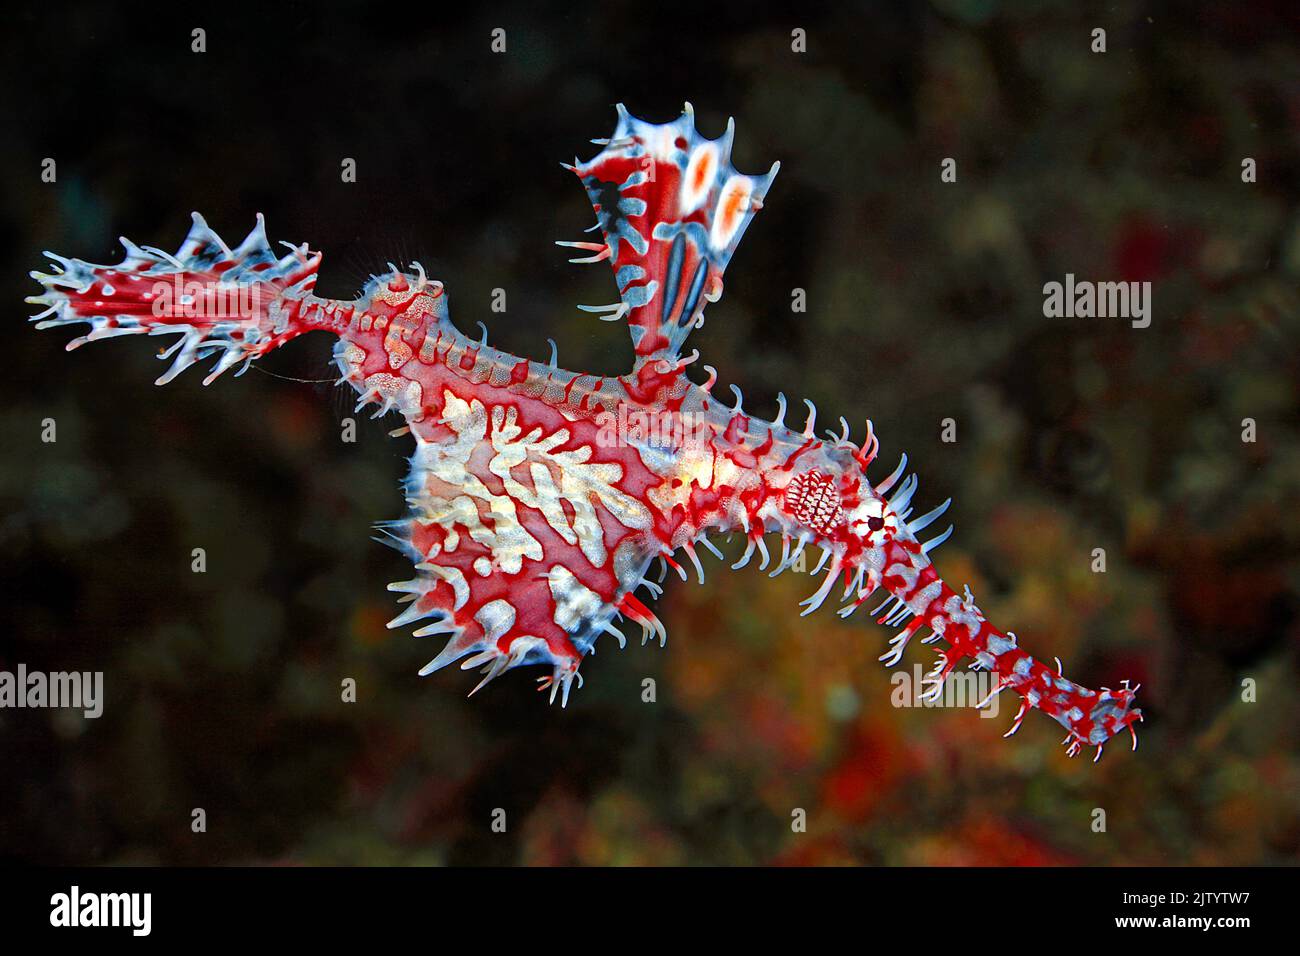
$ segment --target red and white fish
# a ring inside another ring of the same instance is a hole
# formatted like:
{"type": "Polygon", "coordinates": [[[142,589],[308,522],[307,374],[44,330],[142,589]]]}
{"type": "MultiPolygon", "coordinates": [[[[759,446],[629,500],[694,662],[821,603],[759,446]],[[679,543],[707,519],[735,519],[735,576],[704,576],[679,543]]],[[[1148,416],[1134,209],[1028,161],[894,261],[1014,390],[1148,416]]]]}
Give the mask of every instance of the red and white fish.
{"type": "Polygon", "coordinates": [[[881,660],[896,665],[912,638],[943,643],[926,692],[937,697],[951,671],[967,659],[1023,699],[1011,733],[1033,707],[1062,724],[1070,754],[1104,743],[1141,720],[1133,688],[1088,690],[1035,659],[986,620],[967,589],[958,594],[941,580],[929,556],[952,528],[924,542],[919,538],[949,503],[913,517],[917,478],[901,463],[875,485],[866,476],[880,446],[868,421],[864,443],[854,444],[847,424],[819,439],[812,404],[802,429],[785,425],[785,398],[774,422],[746,414],[738,388],[732,404],[714,396],[715,370],[700,385],[687,376],[699,353],[681,354],[684,342],[722,292],[724,270],[777,174],[743,175],[731,166],[732,126],[716,141],[698,134],[689,105],[678,120],[658,125],[637,120],[619,106],[616,131],[594,158],[568,167],[579,176],[597,213],[598,240],[560,244],[580,251],[575,262],[610,262],[620,301],[586,310],[629,325],[636,359],[626,375],[607,377],[560,369],[554,355],[545,364],[506,354],[460,332],[449,319],[447,292],[418,265],[374,278],[353,301],[326,300],[312,294],[322,256],[303,245],[273,254],[262,221],[232,250],[195,213],[193,228],[175,255],[123,240],[127,257],[111,267],[53,255],[53,273],[32,273],[43,286],[37,328],[86,323],[91,329],[67,347],[118,335],[177,335],[161,385],[200,359],[216,359],[205,384],[309,331],[325,330],[337,336],[334,356],[343,377],[376,412],[401,414],[416,444],[405,486],[408,513],[381,528],[415,566],[411,579],[389,585],[406,605],[388,627],[417,626],[414,636],[444,636],[448,642],[419,672],[426,675],[454,661],[485,674],[475,690],[515,666],[545,665],[541,686],[566,703],[584,658],[602,634],[626,644],[617,623],[626,618],[663,644],[666,629],[635,592],[661,593],[646,573],[657,559],[686,577],[678,551],[704,580],[698,547],[721,557],[708,536],[737,532],[748,539],[737,569],[759,554],[759,567],[781,574],[811,546],[820,549],[820,586],[802,605],[809,615],[835,593],[845,618],[883,588],[886,600],[872,613],[897,631],[881,660]],[[763,535],[780,534],[781,554],[772,562],[763,535]]]}

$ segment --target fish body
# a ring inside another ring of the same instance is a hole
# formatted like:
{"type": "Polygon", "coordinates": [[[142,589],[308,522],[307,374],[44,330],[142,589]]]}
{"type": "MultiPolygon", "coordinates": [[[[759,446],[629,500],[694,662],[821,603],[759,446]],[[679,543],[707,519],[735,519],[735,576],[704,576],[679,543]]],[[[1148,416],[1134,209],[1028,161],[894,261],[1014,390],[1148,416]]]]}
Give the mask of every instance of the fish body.
{"type": "Polygon", "coordinates": [[[117,266],[102,266],[54,255],[54,272],[32,274],[43,286],[38,328],[86,322],[91,329],[67,347],[118,335],[180,335],[163,356],[172,360],[159,385],[200,360],[214,360],[205,384],[312,330],[335,335],[334,361],[363,408],[400,415],[415,445],[405,483],[406,514],[379,527],[382,539],[411,558],[414,576],[389,586],[404,606],[388,625],[446,641],[419,673],[428,674],[454,662],[483,674],[475,691],[513,667],[543,665],[540,687],[567,704],[585,658],[602,637],[625,645],[628,622],[640,626],[642,642],[667,639],[664,626],[638,593],[657,598],[668,569],[704,580],[702,552],[721,557],[710,536],[741,534],[747,543],[737,569],[753,562],[775,577],[815,550],[819,584],[802,606],[805,616],[833,599],[845,618],[873,599],[878,621],[898,630],[880,660],[896,665],[913,639],[940,645],[925,696],[938,696],[948,675],[964,662],[995,675],[994,693],[1011,690],[1022,699],[1011,733],[1030,709],[1039,709],[1064,726],[1070,755],[1108,740],[1141,720],[1132,688],[1088,690],[1021,650],[1015,635],[992,627],[965,588],[959,595],[941,579],[929,555],[952,531],[929,531],[949,502],[919,514],[916,479],[905,460],[874,483],[867,476],[880,448],[871,422],[857,445],[844,418],[819,436],[815,406],[789,426],[784,395],[772,422],[746,413],[740,391],[715,395],[716,371],[694,381],[698,352],[682,354],[687,337],[722,293],[724,270],[780,167],[758,177],[741,174],[729,163],[733,126],[717,141],[699,135],[689,106],[676,121],[651,125],[620,109],[616,130],[593,159],[567,165],[580,179],[596,211],[599,239],[559,243],[578,252],[574,262],[609,262],[621,297],[615,304],[579,307],[629,328],[636,357],[624,376],[600,376],[561,369],[555,351],[545,363],[511,355],[459,330],[450,319],[447,290],[417,263],[373,277],[354,301],[323,299],[313,293],[321,256],[303,245],[272,252],[262,221],[237,248],[226,246],[197,213],[187,238],[175,255],[122,240],[128,254],[117,266]],[[780,551],[768,550],[766,535],[780,535],[780,551]]]}

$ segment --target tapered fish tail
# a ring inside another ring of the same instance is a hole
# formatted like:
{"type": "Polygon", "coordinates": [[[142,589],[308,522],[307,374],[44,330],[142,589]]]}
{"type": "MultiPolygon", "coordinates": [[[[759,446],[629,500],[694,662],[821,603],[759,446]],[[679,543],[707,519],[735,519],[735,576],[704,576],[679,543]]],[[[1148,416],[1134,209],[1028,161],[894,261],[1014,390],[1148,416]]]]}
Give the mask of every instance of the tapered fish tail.
{"type": "MultiPolygon", "coordinates": [[[[1144,718],[1134,702],[1137,688],[1124,681],[1119,689],[1090,690],[1064,677],[1059,658],[1051,668],[1020,648],[1015,634],[993,628],[976,605],[968,587],[960,596],[940,580],[932,565],[925,561],[914,575],[899,572],[917,567],[914,561],[887,567],[883,582],[892,595],[881,621],[897,625],[906,621],[906,626],[891,642],[891,649],[881,659],[896,664],[911,637],[928,628],[931,632],[922,643],[945,642],[933,667],[925,676],[922,700],[937,699],[952,671],[969,658],[971,669],[990,671],[996,682],[984,702],[1009,689],[1021,697],[1021,704],[1006,737],[1016,733],[1029,709],[1036,709],[1053,718],[1068,732],[1063,742],[1070,756],[1095,747],[1094,762],[1099,759],[1106,741],[1128,729],[1134,750],[1137,746],[1136,724],[1144,718]]],[[[904,551],[909,542],[897,542],[904,551]]]]}
{"type": "Polygon", "coordinates": [[[50,253],[51,271],[30,273],[42,286],[42,292],[25,300],[44,309],[32,318],[40,329],[84,323],[90,330],[67,343],[68,351],[90,342],[123,335],[180,335],[160,356],[172,363],[156,384],[165,384],[189,366],[208,358],[217,359],[203,383],[208,384],[231,367],[240,366],[238,375],[253,361],[304,332],[318,328],[342,331],[351,313],[344,305],[312,296],[321,258],[320,253],[286,243],[286,253],[278,257],[269,245],[260,213],[255,227],[240,245],[232,249],[212,230],[198,213],[193,214],[193,226],[175,254],[122,239],[126,257],[116,265],[99,265],[50,253]]]}
{"type": "Polygon", "coordinates": [[[1143,716],[1133,703],[1137,687],[1095,691],[1072,682],[1019,648],[1015,635],[992,627],[975,603],[968,588],[959,596],[941,579],[930,557],[952,534],[952,525],[937,533],[931,527],[948,511],[950,499],[915,515],[919,480],[907,471],[907,455],[879,484],[871,485],[865,474],[880,448],[870,421],[862,445],[853,444],[846,420],[822,442],[814,437],[816,407],[810,402],[803,432],[785,427],[786,399],[779,395],[777,419],[770,423],[745,416],[738,400],[727,429],[719,437],[723,459],[751,467],[763,477],[757,493],[734,496],[743,512],[730,520],[731,529],[747,533],[750,542],[736,567],[743,567],[762,546],[762,531],[781,533],[781,555],[772,559],[774,577],[792,567],[808,547],[823,551],[811,574],[823,576],[818,587],[801,604],[803,616],[817,612],[839,589],[840,616],[847,619],[883,588],[887,595],[873,613],[878,622],[896,631],[880,660],[892,667],[900,662],[913,637],[926,644],[947,642],[925,680],[922,698],[937,699],[951,673],[964,662],[995,677],[994,695],[1010,689],[1023,699],[1013,732],[1031,707],[1049,715],[1068,731],[1065,743],[1072,757],[1086,747],[1100,749],[1109,739],[1127,728],[1137,743],[1135,725],[1143,716]]]}

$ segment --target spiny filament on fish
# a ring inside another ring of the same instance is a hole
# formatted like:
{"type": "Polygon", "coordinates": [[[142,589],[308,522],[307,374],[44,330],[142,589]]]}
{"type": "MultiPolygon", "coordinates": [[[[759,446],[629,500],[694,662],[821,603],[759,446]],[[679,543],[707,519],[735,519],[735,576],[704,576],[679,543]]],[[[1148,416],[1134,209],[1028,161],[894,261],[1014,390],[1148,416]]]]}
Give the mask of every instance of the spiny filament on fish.
{"type": "Polygon", "coordinates": [[[699,353],[680,354],[685,341],[723,291],[723,272],[777,174],[741,175],[730,163],[733,126],[715,141],[698,134],[689,104],[680,119],[660,125],[634,119],[620,105],[615,133],[592,159],[571,164],[594,204],[601,241],[561,241],[579,263],[609,262],[619,291],[618,303],[579,307],[630,329],[635,359],[628,373],[612,377],[561,370],[554,342],[544,363],[507,354],[459,331],[449,319],[446,290],[419,265],[373,277],[352,302],[319,298],[313,293],[321,256],[302,244],[277,257],[267,242],[262,218],[238,248],[229,248],[199,216],[176,255],[124,241],[125,260],[109,267],[53,255],[53,272],[32,274],[42,285],[38,328],[86,322],[91,330],[67,346],[123,335],[177,335],[161,385],[201,359],[216,359],[205,384],[309,331],[324,330],[337,337],[333,360],[364,406],[401,415],[416,445],[404,486],[407,514],[378,528],[383,540],[409,557],[415,576],[389,586],[406,606],[388,627],[418,625],[413,636],[448,638],[421,675],[455,662],[484,674],[475,691],[515,666],[546,665],[539,687],[566,704],[584,658],[602,634],[627,642],[616,622],[626,618],[663,644],[665,627],[635,592],[657,597],[668,569],[705,579],[699,547],[721,558],[709,534],[739,532],[747,539],[737,570],[759,555],[759,568],[778,576],[818,547],[820,585],[801,605],[806,616],[837,591],[845,619],[882,589],[887,596],[872,614],[897,631],[880,660],[897,665],[913,637],[946,644],[928,675],[926,697],[938,697],[949,674],[964,660],[995,675],[994,694],[1010,689],[1023,700],[1010,734],[1034,707],[1061,723],[1070,755],[1128,729],[1136,747],[1134,688],[1089,690],[1021,651],[1015,636],[992,628],[966,589],[959,596],[941,580],[928,555],[953,529],[924,541],[917,536],[945,512],[948,502],[913,518],[917,478],[906,471],[907,459],[876,485],[866,477],[880,447],[870,421],[862,445],[853,443],[847,422],[817,438],[815,406],[798,432],[785,426],[785,397],[773,422],[746,413],[738,387],[732,403],[714,398],[715,369],[701,385],[687,376],[699,353]],[[207,309],[216,287],[241,289],[236,309],[207,309]],[[609,429],[634,417],[658,423],[650,432],[609,429]],[[780,557],[769,554],[764,534],[781,535],[780,557]],[[646,575],[655,560],[662,562],[657,582],[646,575]]]}

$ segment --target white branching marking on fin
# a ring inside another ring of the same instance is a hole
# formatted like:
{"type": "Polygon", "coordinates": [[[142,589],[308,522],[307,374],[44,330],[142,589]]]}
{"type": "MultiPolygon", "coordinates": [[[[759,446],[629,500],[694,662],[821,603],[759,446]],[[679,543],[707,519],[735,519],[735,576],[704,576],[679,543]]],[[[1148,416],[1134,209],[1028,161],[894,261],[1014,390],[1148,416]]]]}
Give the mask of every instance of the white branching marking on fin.
{"type": "Polygon", "coordinates": [[[540,427],[523,433],[515,406],[493,406],[490,412],[477,398],[467,402],[444,388],[442,422],[456,436],[450,441],[420,443],[411,470],[418,487],[412,504],[416,520],[441,525],[447,533],[446,550],[458,548],[460,529],[467,529],[471,539],[489,549],[494,565],[509,574],[518,573],[524,560],[542,560],[542,544],[521,524],[516,503],[537,510],[566,543],[577,544],[593,567],[603,567],[607,559],[603,529],[593,502],[598,502],[619,524],[638,531],[650,528],[650,509],[616,487],[623,476],[623,466],[616,462],[591,462],[594,450],[589,446],[560,450],[572,437],[563,427],[544,437],[540,427]],[[486,467],[501,481],[504,494],[494,494],[469,467],[471,454],[486,441],[495,453],[486,467]],[[526,465],[533,483],[531,489],[516,478],[512,470],[526,465]],[[450,499],[435,489],[444,485],[457,490],[450,499]],[[430,477],[439,483],[431,489],[430,477]]]}

